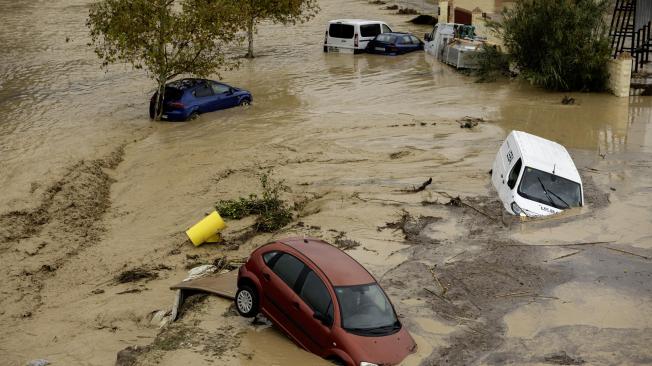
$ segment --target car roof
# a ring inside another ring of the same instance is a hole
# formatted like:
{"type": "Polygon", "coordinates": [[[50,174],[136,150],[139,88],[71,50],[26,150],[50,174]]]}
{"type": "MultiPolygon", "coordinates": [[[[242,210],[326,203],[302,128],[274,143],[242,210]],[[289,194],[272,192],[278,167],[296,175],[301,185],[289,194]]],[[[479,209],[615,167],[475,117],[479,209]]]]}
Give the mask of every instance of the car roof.
{"type": "Polygon", "coordinates": [[[564,146],[556,142],[521,131],[513,131],[510,133],[516,141],[523,160],[523,165],[551,173],[554,171],[555,175],[580,183],[581,179],[574,163],[570,155],[564,146]]]}
{"type": "Polygon", "coordinates": [[[383,21],[372,20],[358,19],[335,19],[337,20],[333,20],[329,21],[330,24],[334,23],[355,24],[366,24],[371,23],[376,24],[374,23],[387,24],[383,21]]]}
{"type": "Polygon", "coordinates": [[[212,80],[197,78],[182,78],[184,79],[179,79],[166,84],[166,87],[171,87],[176,88],[182,90],[193,88],[200,84],[201,82],[212,81],[212,80]]]}
{"type": "Polygon", "coordinates": [[[398,36],[409,35],[413,35],[413,34],[406,32],[389,32],[385,33],[381,33],[377,35],[383,35],[398,36]]]}
{"type": "Polygon", "coordinates": [[[366,284],[376,282],[372,275],[358,262],[343,251],[336,247],[322,240],[313,238],[288,238],[277,241],[294,249],[299,252],[317,266],[329,280],[333,286],[348,286],[366,284]]]}

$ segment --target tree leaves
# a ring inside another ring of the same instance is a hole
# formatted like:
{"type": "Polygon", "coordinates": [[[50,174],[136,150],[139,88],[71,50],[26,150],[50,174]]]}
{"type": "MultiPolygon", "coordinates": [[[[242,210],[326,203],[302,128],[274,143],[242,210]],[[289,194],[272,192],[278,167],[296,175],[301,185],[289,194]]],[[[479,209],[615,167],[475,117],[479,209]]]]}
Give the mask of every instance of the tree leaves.
{"type": "Polygon", "coordinates": [[[166,82],[182,74],[205,76],[226,69],[230,69],[238,66],[238,60],[228,54],[228,47],[240,40],[237,32],[242,27],[236,15],[239,11],[227,1],[205,0],[102,0],[91,5],[87,22],[91,38],[90,45],[101,60],[103,68],[113,63],[130,63],[135,69],[145,69],[158,86],[158,96],[156,106],[156,118],[160,119],[163,89],[166,82]]]}
{"type": "Polygon", "coordinates": [[[522,71],[524,77],[533,83],[554,90],[582,90],[599,91],[604,90],[608,78],[607,65],[610,53],[605,18],[609,4],[609,0],[523,0],[516,3],[514,7],[503,12],[503,23],[491,25],[501,34],[512,59],[522,71]]]}

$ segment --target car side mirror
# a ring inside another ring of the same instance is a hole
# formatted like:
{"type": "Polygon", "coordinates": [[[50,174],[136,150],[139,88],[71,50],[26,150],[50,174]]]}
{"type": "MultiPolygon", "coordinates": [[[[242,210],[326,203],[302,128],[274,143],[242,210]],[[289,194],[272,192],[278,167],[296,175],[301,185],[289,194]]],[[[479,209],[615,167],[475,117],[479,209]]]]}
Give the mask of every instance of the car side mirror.
{"type": "Polygon", "coordinates": [[[321,313],[322,312],[316,311],[315,311],[312,317],[318,320],[323,324],[327,326],[331,325],[332,323],[332,319],[329,315],[321,313]]]}
{"type": "Polygon", "coordinates": [[[233,88],[229,88],[229,89],[226,93],[227,95],[231,95],[234,94],[235,90],[233,88]]]}

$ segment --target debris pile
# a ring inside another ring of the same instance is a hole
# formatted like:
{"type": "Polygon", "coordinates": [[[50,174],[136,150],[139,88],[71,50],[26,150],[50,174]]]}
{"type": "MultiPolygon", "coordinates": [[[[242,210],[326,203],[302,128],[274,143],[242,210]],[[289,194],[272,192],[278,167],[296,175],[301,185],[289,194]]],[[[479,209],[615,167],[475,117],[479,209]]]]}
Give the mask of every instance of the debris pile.
{"type": "Polygon", "coordinates": [[[458,119],[458,123],[460,123],[460,128],[465,128],[470,129],[476,126],[481,122],[485,122],[486,121],[482,118],[466,116],[459,120],[458,119]]]}

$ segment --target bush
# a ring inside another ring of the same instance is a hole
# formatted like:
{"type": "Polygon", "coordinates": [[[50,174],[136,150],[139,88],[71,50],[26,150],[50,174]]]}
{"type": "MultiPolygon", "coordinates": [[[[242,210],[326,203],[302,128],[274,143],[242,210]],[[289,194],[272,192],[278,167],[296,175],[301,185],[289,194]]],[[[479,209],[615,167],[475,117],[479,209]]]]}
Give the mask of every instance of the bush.
{"type": "Polygon", "coordinates": [[[259,177],[262,193],[262,198],[255,194],[250,194],[247,198],[241,197],[236,200],[220,200],[216,205],[216,209],[222,217],[229,219],[240,219],[247,216],[254,215],[258,215],[255,227],[256,231],[263,232],[273,232],[285,226],[292,221],[293,216],[290,209],[280,197],[280,193],[289,191],[289,187],[284,184],[284,181],[276,181],[270,178],[268,174],[261,174],[259,177]]]}
{"type": "Polygon", "coordinates": [[[610,0],[522,0],[515,3],[514,8],[503,10],[503,21],[492,25],[502,38],[511,58],[524,77],[532,83],[553,90],[569,91],[574,90],[601,91],[606,88],[608,76],[607,65],[610,55],[610,44],[607,31],[606,17],[610,0]]]}
{"type": "Polygon", "coordinates": [[[510,63],[510,59],[509,55],[504,53],[496,46],[485,44],[482,47],[482,52],[478,53],[478,64],[479,68],[475,71],[475,75],[479,78],[475,81],[480,82],[491,82],[495,81],[502,76],[510,76],[510,71],[509,67],[510,63]]]}

